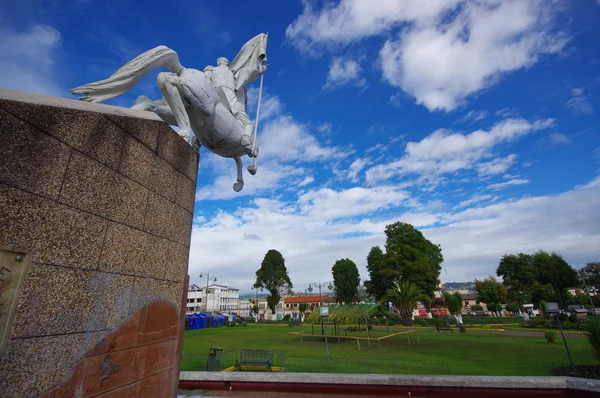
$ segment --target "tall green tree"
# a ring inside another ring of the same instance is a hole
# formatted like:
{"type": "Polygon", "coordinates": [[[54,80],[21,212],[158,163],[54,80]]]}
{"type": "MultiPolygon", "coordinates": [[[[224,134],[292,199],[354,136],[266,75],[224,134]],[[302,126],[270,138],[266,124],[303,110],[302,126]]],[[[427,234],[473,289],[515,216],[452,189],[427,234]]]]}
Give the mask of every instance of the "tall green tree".
{"type": "Polygon", "coordinates": [[[398,279],[411,282],[417,286],[427,298],[422,302],[430,313],[431,301],[434,297],[435,292],[439,290],[439,276],[443,259],[441,247],[426,239],[421,232],[408,223],[397,222],[386,226],[385,230],[386,236],[386,252],[384,256],[384,269],[379,273],[390,280],[398,279]]]}
{"type": "Polygon", "coordinates": [[[463,301],[461,296],[459,292],[450,293],[444,292],[447,307],[449,312],[456,317],[457,325],[462,325],[463,323],[462,317],[463,301]]]}
{"type": "Polygon", "coordinates": [[[524,302],[531,301],[537,302],[556,296],[562,304],[566,301],[566,288],[578,286],[577,272],[557,253],[550,254],[541,250],[531,255],[522,253],[504,255],[497,269],[497,275],[503,278],[503,284],[508,287],[509,299],[518,303],[521,308],[524,302]]]}
{"type": "Polygon", "coordinates": [[[499,304],[505,303],[507,299],[507,288],[493,276],[489,276],[489,277],[481,280],[475,279],[474,283],[477,295],[477,301],[485,303],[489,311],[493,311],[496,312],[497,306],[499,304]]]}
{"type": "Polygon", "coordinates": [[[332,271],[334,283],[334,289],[336,297],[336,301],[348,304],[357,302],[358,293],[358,289],[360,282],[360,277],[358,269],[356,265],[352,260],[345,258],[336,261],[332,268],[332,271]]]}
{"type": "Polygon", "coordinates": [[[393,285],[393,287],[388,289],[382,299],[382,303],[392,302],[403,324],[409,326],[412,324],[412,319],[413,311],[416,307],[419,301],[426,299],[427,297],[416,285],[408,281],[396,281],[393,285]]]}
{"type": "Polygon", "coordinates": [[[258,288],[265,289],[271,293],[266,302],[274,315],[276,311],[276,307],[279,302],[281,297],[281,293],[285,292],[293,288],[291,280],[290,280],[283,256],[279,251],[272,249],[267,252],[262,262],[260,269],[256,271],[256,281],[252,288],[258,288]]]}
{"type": "Polygon", "coordinates": [[[392,286],[392,282],[381,273],[384,268],[384,253],[378,245],[371,248],[371,249],[367,257],[367,269],[369,273],[369,280],[364,282],[368,294],[374,297],[376,301],[380,301],[382,297],[386,294],[386,290],[392,286]]]}
{"type": "Polygon", "coordinates": [[[531,255],[523,253],[517,254],[505,254],[502,258],[496,272],[498,277],[502,277],[503,283],[508,289],[508,298],[516,302],[521,306],[530,299],[532,287],[538,276],[537,269],[534,267],[531,255]]]}
{"type": "MultiPolygon", "coordinates": [[[[556,294],[555,290],[551,284],[542,284],[537,281],[531,286],[531,302],[541,307],[542,302],[546,302],[550,300],[556,300],[556,294]]],[[[546,308],[542,308],[543,312],[546,308]]]]}
{"type": "Polygon", "coordinates": [[[550,254],[541,250],[532,255],[532,262],[538,274],[538,282],[542,285],[550,284],[556,290],[558,295],[564,299],[567,288],[576,287],[580,284],[577,277],[577,271],[566,262],[561,255],[554,252],[550,254]]]}

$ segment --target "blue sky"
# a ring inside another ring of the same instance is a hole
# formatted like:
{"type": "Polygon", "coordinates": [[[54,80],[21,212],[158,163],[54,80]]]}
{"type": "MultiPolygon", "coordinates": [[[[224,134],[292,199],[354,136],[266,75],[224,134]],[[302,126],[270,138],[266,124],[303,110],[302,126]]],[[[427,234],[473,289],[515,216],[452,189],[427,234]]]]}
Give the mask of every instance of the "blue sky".
{"type": "MultiPolygon", "coordinates": [[[[70,98],[69,88],[105,78],[141,52],[163,43],[178,52],[182,65],[201,70],[221,56],[233,59],[243,44],[258,33],[269,32],[267,55],[273,65],[266,71],[258,137],[261,151],[257,176],[245,175],[246,185],[241,193],[233,193],[234,163],[202,149],[189,274],[197,284],[199,272],[210,271],[220,280],[247,291],[267,249],[281,250],[297,291],[304,291],[310,281],[331,279],[331,267],[336,259],[348,257],[356,262],[365,280],[365,258],[371,246],[384,244],[384,225],[397,221],[411,222],[434,242],[443,245],[443,281],[462,281],[493,274],[503,253],[543,250],[560,252],[573,266],[600,259],[600,44],[600,1],[485,0],[477,1],[446,0],[366,1],[215,1],[121,2],[8,0],[0,6],[0,87],[70,98]]],[[[157,99],[156,71],[144,78],[131,92],[108,103],[129,107],[140,93],[157,99]]],[[[258,90],[255,83],[249,93],[249,114],[255,114],[258,90]]]]}

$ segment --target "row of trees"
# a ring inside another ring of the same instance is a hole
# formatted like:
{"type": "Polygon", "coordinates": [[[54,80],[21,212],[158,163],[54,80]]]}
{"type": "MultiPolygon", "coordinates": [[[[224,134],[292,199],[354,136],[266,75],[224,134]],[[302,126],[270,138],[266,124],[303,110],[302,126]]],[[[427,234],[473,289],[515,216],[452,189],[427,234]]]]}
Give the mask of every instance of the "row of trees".
{"type": "MultiPolygon", "coordinates": [[[[548,253],[541,250],[533,254],[520,253],[516,254],[508,254],[503,256],[496,271],[497,276],[503,278],[501,283],[493,276],[480,280],[475,279],[475,286],[477,293],[478,301],[486,304],[490,311],[501,311],[500,303],[516,303],[518,307],[522,309],[524,303],[532,303],[538,306],[547,301],[556,301],[564,306],[570,299],[568,289],[581,285],[577,271],[566,262],[560,254],[554,253],[548,253]]],[[[589,263],[582,270],[589,284],[600,284],[600,263],[589,263]]]]}
{"type": "MultiPolygon", "coordinates": [[[[345,258],[336,261],[332,268],[333,288],[337,302],[349,304],[358,302],[368,296],[378,302],[385,301],[385,297],[396,294],[404,295],[403,291],[398,290],[399,285],[410,292],[409,296],[416,294],[418,301],[423,301],[429,313],[435,292],[439,290],[439,276],[443,259],[440,246],[434,244],[425,238],[422,233],[408,223],[396,222],[385,227],[386,238],[385,253],[378,245],[372,248],[367,257],[369,280],[364,282],[364,288],[361,287],[359,269],[352,260],[345,258]],[[406,285],[409,281],[413,285],[406,285]]],[[[256,271],[256,280],[253,287],[269,291],[267,302],[273,313],[283,293],[290,292],[293,287],[282,254],[276,250],[269,250],[262,261],[260,269],[256,271]]]]}
{"type": "MultiPolygon", "coordinates": [[[[397,222],[386,226],[385,252],[378,246],[372,247],[367,257],[367,267],[369,278],[361,289],[359,271],[355,263],[347,258],[337,260],[332,268],[333,288],[337,302],[349,304],[361,301],[366,295],[377,302],[393,302],[401,315],[408,316],[407,308],[414,309],[417,302],[423,302],[430,317],[431,307],[435,300],[435,292],[440,290],[439,276],[443,259],[441,247],[426,239],[422,233],[407,223],[397,222]]],[[[503,256],[496,271],[497,276],[503,278],[501,283],[493,276],[474,282],[479,301],[486,304],[490,311],[500,311],[502,303],[515,303],[521,308],[526,301],[539,305],[542,301],[556,300],[564,304],[568,296],[567,288],[578,286],[578,273],[558,254],[539,251],[533,254],[507,254],[503,256]]],[[[290,292],[293,286],[288,274],[283,256],[276,250],[269,250],[256,274],[255,288],[265,289],[270,292],[267,302],[273,313],[283,293],[290,292]]],[[[463,303],[459,294],[444,294],[445,303],[450,312],[460,317],[463,303]]],[[[600,284],[600,263],[590,263],[584,268],[590,284],[600,284]]]]}
{"type": "MultiPolygon", "coordinates": [[[[285,293],[292,293],[293,286],[287,269],[285,265],[285,259],[279,251],[272,249],[267,252],[261,264],[260,269],[256,271],[256,280],[252,288],[268,290],[270,294],[267,299],[267,303],[273,314],[276,312],[276,307],[281,298],[281,295],[285,293]]],[[[352,260],[345,258],[336,261],[332,268],[332,272],[334,281],[334,290],[337,302],[344,303],[354,303],[359,301],[360,279],[358,268],[352,260]]],[[[302,313],[306,311],[306,308],[298,310],[302,313]]],[[[255,308],[255,314],[258,308],[255,308]]]]}

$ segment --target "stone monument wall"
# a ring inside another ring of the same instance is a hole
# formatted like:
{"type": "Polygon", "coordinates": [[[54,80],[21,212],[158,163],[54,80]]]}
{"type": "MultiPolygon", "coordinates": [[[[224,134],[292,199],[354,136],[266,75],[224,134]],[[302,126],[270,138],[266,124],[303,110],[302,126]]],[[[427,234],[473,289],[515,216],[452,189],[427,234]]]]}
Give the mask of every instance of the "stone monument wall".
{"type": "Polygon", "coordinates": [[[198,154],[165,123],[152,113],[50,97],[0,90],[0,251],[11,260],[20,250],[29,262],[21,288],[9,288],[11,272],[21,265],[7,263],[0,284],[0,334],[6,345],[0,354],[0,397],[70,396],[173,396],[177,384],[183,320],[181,314],[185,292],[198,160],[198,154]],[[13,316],[8,315],[13,301],[13,316]]]}

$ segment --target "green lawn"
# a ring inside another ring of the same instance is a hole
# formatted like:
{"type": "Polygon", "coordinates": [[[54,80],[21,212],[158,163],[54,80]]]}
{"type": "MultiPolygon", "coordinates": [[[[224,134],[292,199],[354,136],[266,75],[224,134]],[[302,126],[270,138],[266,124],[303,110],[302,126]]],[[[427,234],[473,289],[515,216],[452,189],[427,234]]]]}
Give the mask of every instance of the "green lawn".
{"type": "MultiPolygon", "coordinates": [[[[325,361],[325,342],[313,342],[305,337],[303,345],[297,337],[292,337],[288,343],[288,331],[303,331],[310,333],[310,327],[301,328],[278,325],[259,325],[253,324],[246,327],[225,327],[185,332],[182,370],[204,370],[210,346],[223,348],[225,353],[221,361],[222,367],[233,365],[241,348],[269,348],[284,353],[285,359],[277,354],[275,365],[285,366],[291,372],[298,371],[360,373],[397,373],[479,375],[537,375],[550,374],[551,364],[569,364],[565,349],[560,339],[558,343],[547,343],[544,338],[518,337],[508,337],[495,335],[459,334],[439,333],[423,331],[419,332],[420,342],[416,342],[416,336],[411,336],[411,346],[404,335],[393,339],[390,346],[382,340],[380,352],[375,341],[369,350],[366,342],[361,342],[361,350],[358,351],[356,341],[345,340],[340,345],[331,335],[329,342],[329,361],[325,361]]],[[[586,339],[567,339],[574,364],[596,364],[586,339]]],[[[377,330],[372,333],[372,337],[383,336],[383,331],[377,330]]]]}

